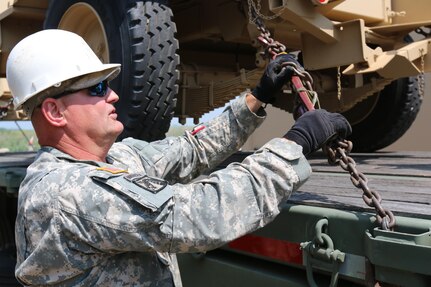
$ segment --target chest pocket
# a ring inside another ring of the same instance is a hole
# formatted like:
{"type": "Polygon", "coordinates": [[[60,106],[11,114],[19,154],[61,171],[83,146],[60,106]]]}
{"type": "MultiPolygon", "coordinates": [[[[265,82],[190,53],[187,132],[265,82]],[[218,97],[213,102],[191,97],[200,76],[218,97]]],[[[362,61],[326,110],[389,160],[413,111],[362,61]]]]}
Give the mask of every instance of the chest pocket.
{"type": "Polygon", "coordinates": [[[173,197],[173,190],[167,183],[165,180],[148,176],[143,174],[126,174],[128,173],[114,174],[103,171],[93,171],[88,175],[94,180],[110,187],[145,207],[153,211],[157,210],[169,200],[173,197]]]}

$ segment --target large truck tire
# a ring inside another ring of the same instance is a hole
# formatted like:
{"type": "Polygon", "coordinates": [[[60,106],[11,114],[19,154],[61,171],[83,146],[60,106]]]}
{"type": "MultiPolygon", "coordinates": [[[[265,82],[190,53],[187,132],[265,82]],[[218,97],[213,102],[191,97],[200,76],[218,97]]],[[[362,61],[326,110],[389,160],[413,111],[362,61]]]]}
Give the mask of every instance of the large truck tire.
{"type": "Polygon", "coordinates": [[[381,91],[370,97],[343,114],[348,119],[352,126],[353,133],[349,138],[353,144],[353,152],[373,152],[384,148],[390,145],[396,141],[407,131],[414,121],[420,109],[422,102],[422,97],[419,91],[418,79],[415,77],[397,79],[387,86],[381,91]]]}
{"type": "Polygon", "coordinates": [[[51,0],[47,12],[44,24],[44,29],[55,28],[60,28],[78,33],[86,40],[103,62],[122,63],[122,73],[109,85],[119,94],[120,99],[116,106],[120,121],[124,124],[125,128],[119,139],[130,137],[151,141],[164,138],[172,119],[176,103],[179,58],[177,54],[178,42],[175,38],[176,28],[175,24],[172,20],[173,15],[166,0],[153,1],[83,0],[51,0]]]}

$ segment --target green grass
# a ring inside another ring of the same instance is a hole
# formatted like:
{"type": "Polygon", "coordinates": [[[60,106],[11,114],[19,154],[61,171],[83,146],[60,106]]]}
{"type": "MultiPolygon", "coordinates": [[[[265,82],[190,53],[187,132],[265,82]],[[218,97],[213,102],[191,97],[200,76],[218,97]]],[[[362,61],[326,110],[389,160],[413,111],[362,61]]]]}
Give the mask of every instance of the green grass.
{"type": "Polygon", "coordinates": [[[11,152],[15,152],[28,151],[32,148],[35,150],[39,149],[39,145],[38,145],[36,136],[33,130],[24,130],[25,137],[21,131],[17,130],[1,129],[0,127],[0,150],[3,150],[11,152]],[[29,146],[28,140],[33,138],[33,146],[29,146]]]}

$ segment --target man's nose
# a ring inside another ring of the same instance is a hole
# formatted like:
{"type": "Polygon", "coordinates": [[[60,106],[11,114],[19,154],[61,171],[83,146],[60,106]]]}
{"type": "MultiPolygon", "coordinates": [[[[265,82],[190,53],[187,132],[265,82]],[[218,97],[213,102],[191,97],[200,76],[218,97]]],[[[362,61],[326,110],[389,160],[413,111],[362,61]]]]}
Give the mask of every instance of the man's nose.
{"type": "Polygon", "coordinates": [[[110,88],[108,88],[107,97],[107,102],[114,103],[118,102],[119,98],[118,94],[113,90],[110,88]]]}

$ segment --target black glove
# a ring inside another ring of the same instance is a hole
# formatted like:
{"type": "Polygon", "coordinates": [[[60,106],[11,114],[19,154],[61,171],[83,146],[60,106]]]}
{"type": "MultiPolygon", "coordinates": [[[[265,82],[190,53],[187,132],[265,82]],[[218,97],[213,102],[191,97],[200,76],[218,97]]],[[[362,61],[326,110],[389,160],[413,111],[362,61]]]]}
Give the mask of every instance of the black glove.
{"type": "Polygon", "coordinates": [[[302,65],[295,59],[293,55],[283,53],[278,55],[275,59],[270,61],[265,70],[258,85],[253,89],[251,93],[259,100],[265,103],[272,103],[279,94],[281,94],[281,90],[284,84],[286,84],[291,78],[294,72],[292,68],[293,64],[299,70],[303,69],[302,65]],[[289,65],[283,66],[282,63],[292,63],[289,65]]]}
{"type": "Polygon", "coordinates": [[[286,134],[284,137],[295,142],[303,147],[303,154],[306,156],[317,150],[330,140],[335,139],[337,136],[344,139],[351,134],[352,130],[349,123],[345,117],[338,113],[331,113],[321,109],[316,109],[318,110],[309,111],[303,114],[286,134]]]}

